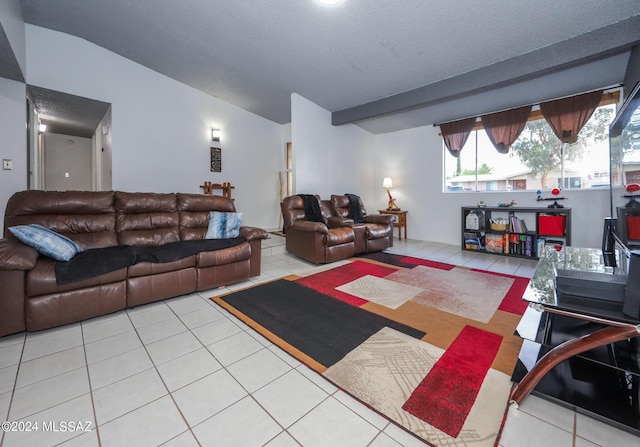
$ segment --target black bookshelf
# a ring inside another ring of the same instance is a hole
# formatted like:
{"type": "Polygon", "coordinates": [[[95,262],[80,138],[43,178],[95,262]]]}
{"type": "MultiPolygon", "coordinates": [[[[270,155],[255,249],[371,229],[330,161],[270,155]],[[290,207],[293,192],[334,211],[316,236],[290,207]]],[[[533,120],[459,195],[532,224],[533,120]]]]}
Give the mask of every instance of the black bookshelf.
{"type": "Polygon", "coordinates": [[[475,207],[461,207],[461,250],[474,251],[499,255],[533,259],[538,259],[538,254],[546,245],[571,246],[571,208],[481,207],[475,207]]]}

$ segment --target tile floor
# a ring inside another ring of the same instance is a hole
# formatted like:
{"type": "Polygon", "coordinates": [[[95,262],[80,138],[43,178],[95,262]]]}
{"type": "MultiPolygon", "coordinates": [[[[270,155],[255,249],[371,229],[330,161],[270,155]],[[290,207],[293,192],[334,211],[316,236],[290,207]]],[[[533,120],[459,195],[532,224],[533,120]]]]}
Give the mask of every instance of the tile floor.
{"type": "MultiPolygon", "coordinates": [[[[287,355],[210,301],[211,296],[252,285],[247,283],[167,300],[60,328],[0,338],[0,414],[3,420],[20,422],[13,427],[33,430],[5,432],[0,440],[1,446],[198,446],[368,446],[372,447],[419,446],[423,443],[357,402],[294,359],[287,355]]],[[[510,409],[500,445],[504,447],[547,446],[585,447],[590,446],[640,446],[638,438],[531,395],[519,409],[510,409]]],[[[413,240],[396,241],[393,252],[530,277],[536,262],[460,251],[457,246],[413,240]]],[[[307,272],[319,268],[284,252],[283,238],[271,235],[263,244],[262,275],[250,282],[257,283],[293,273],[307,272]]]]}

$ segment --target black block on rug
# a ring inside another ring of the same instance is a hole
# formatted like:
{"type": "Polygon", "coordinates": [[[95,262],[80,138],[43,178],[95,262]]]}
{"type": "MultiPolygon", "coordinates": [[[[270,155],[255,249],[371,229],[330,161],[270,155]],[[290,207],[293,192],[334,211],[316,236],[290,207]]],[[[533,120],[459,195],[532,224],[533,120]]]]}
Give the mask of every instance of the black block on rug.
{"type": "Polygon", "coordinates": [[[274,334],[328,368],[339,361],[350,352],[384,327],[389,327],[419,339],[425,336],[425,332],[410,327],[332,298],[309,288],[288,280],[279,280],[216,298],[227,303],[235,309],[260,325],[267,328],[274,334]]]}

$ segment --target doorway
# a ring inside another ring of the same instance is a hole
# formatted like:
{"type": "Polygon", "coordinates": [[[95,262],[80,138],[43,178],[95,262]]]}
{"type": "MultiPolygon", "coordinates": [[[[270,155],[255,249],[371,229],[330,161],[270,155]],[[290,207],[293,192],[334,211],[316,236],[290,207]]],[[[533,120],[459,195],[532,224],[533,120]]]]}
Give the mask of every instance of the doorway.
{"type": "Polygon", "coordinates": [[[96,191],[112,189],[112,120],[110,103],[69,94],[31,85],[27,85],[28,126],[28,188],[47,190],[89,190],[96,191]]]}

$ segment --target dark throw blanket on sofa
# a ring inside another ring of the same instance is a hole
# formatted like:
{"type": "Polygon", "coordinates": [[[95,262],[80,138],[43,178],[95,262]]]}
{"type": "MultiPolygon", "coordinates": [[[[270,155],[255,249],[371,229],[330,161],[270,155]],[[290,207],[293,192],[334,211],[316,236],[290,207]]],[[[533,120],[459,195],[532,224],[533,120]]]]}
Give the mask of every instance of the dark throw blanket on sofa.
{"type": "Polygon", "coordinates": [[[365,222],[361,206],[360,205],[360,196],[353,194],[349,194],[345,194],[349,201],[349,217],[354,220],[355,223],[363,223],[365,222]]]}
{"type": "Polygon", "coordinates": [[[318,200],[314,195],[308,194],[298,194],[298,196],[302,198],[304,206],[304,210],[306,219],[312,222],[326,223],[320,209],[320,206],[318,200]]]}
{"type": "Polygon", "coordinates": [[[57,284],[61,285],[83,280],[104,274],[145,261],[157,263],[164,263],[176,261],[203,251],[211,251],[231,247],[247,241],[242,237],[226,239],[213,239],[180,241],[153,247],[119,246],[91,249],[81,252],[66,262],[57,262],[55,266],[57,284]]]}

